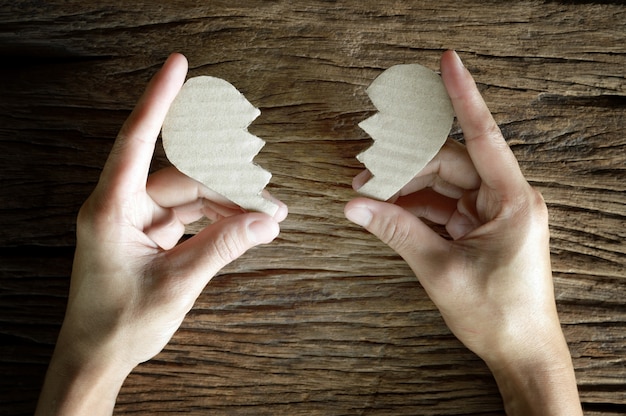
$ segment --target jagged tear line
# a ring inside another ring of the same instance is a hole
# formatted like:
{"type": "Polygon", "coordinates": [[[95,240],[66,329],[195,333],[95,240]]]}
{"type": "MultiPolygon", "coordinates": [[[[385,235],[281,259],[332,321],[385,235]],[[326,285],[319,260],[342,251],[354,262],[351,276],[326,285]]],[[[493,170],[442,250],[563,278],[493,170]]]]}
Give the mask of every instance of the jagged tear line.
{"type": "Polygon", "coordinates": [[[201,76],[188,79],[172,104],[164,121],[162,132],[164,150],[170,162],[182,172],[245,209],[274,215],[278,209],[278,205],[264,198],[261,193],[271,178],[271,174],[252,161],[266,143],[248,131],[249,125],[260,115],[260,111],[251,104],[236,88],[226,81],[217,77],[201,76]]]}
{"type": "Polygon", "coordinates": [[[437,153],[447,139],[454,117],[454,111],[446,90],[439,75],[427,68],[417,64],[405,64],[390,67],[376,78],[367,90],[368,95],[378,110],[376,114],[358,124],[374,140],[374,144],[356,157],[372,173],[372,177],[357,191],[363,195],[385,201],[392,197],[414,178],[437,153]]]}

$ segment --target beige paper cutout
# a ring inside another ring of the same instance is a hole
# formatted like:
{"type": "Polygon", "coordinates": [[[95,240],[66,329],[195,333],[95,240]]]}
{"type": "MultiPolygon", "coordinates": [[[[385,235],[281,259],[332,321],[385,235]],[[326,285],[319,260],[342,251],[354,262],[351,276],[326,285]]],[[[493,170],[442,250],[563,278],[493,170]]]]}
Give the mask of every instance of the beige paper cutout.
{"type": "Polygon", "coordinates": [[[417,64],[405,64],[390,67],[377,77],[367,89],[367,93],[379,112],[358,124],[374,139],[374,144],[368,149],[358,155],[357,159],[367,167],[374,176],[357,191],[361,194],[384,201],[389,199],[414,178],[437,153],[446,140],[454,118],[454,111],[445,87],[439,75],[427,68],[417,64]]]}
{"type": "Polygon", "coordinates": [[[279,206],[262,197],[261,192],[268,183],[271,177],[270,173],[253,163],[253,159],[264,146],[265,142],[247,131],[247,127],[261,114],[233,85],[222,79],[206,76],[199,76],[187,80],[172,104],[164,121],[162,132],[163,144],[166,155],[172,164],[180,171],[247,210],[263,212],[274,216],[279,206]]]}

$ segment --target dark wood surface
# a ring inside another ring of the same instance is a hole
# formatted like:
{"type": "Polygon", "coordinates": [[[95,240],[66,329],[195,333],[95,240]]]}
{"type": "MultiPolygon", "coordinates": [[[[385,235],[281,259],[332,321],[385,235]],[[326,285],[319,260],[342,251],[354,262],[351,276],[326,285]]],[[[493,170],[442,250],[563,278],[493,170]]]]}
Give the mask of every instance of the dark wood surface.
{"type": "MultiPolygon", "coordinates": [[[[626,8],[621,1],[436,1],[167,1],[5,1],[0,7],[0,259],[0,414],[31,414],[64,312],[73,252],[76,211],[94,186],[117,131],[148,81],[171,51],[182,51],[190,60],[190,75],[212,75],[227,79],[263,112],[250,129],[268,143],[255,160],[274,174],[268,189],[291,207],[277,242],[252,250],[213,279],[165,351],[130,375],[120,394],[115,414],[189,414],[414,415],[502,414],[502,403],[487,367],[452,336],[406,264],[384,245],[343,218],[343,205],[356,195],[350,188],[351,179],[362,167],[354,157],[371,143],[357,123],[375,112],[364,89],[385,67],[414,61],[437,70],[440,53],[447,48],[457,49],[475,78],[530,182],[542,191],[550,210],[553,263],[558,306],[576,369],[582,401],[588,415],[626,413],[626,195],[626,84],[626,8]]],[[[168,165],[159,147],[153,168],[168,165]]],[[[462,137],[456,124],[451,136],[462,137]]]]}

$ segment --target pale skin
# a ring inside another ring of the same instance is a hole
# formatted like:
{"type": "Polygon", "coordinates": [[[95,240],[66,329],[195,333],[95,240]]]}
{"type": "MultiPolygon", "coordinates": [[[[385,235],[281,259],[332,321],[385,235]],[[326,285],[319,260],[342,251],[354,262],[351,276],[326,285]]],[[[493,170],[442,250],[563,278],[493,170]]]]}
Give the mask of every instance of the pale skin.
{"type": "MultiPolygon", "coordinates": [[[[454,333],[469,348],[483,359],[495,375],[509,415],[582,415],[570,355],[559,324],[553,293],[548,242],[547,211],[541,195],[528,185],[469,74],[452,51],[444,53],[441,64],[442,75],[465,136],[467,147],[450,140],[430,164],[402,191],[394,204],[359,197],[346,205],[346,216],[378,237],[405,258],[454,333]],[[444,224],[452,239],[443,239],[418,218],[444,224]]],[[[207,283],[219,270],[254,246],[270,243],[279,234],[279,223],[287,216],[287,208],[281,201],[275,216],[245,212],[171,167],[147,176],[157,137],[166,112],[185,79],[188,64],[182,55],[173,54],[155,76],[119,134],[96,188],[80,210],[77,226],[77,246],[66,315],[39,400],[36,415],[111,415],[122,383],[133,368],[155,356],[164,348],[207,283]],[[179,244],[185,226],[205,215],[215,222],[189,240],[179,244]]],[[[366,180],[367,171],[353,180],[356,189],[366,180]]]]}
{"type": "MultiPolygon", "coordinates": [[[[548,212],[541,194],[528,184],[469,73],[455,53],[448,51],[441,58],[441,74],[464,134],[466,147],[450,139],[439,153],[399,194],[394,204],[359,198],[349,202],[345,209],[347,218],[364,227],[401,255],[407,262],[441,313],[452,332],[471,350],[483,359],[495,375],[508,415],[582,415],[571,357],[561,329],[555,303],[549,249],[548,212]],[[442,238],[424,223],[420,218],[444,225],[451,239],[442,238]]],[[[353,185],[358,189],[370,175],[366,171],[354,178],[353,185]]]]}
{"type": "Polygon", "coordinates": [[[38,404],[36,415],[111,415],[121,384],[134,367],[158,354],[171,338],[207,283],[219,270],[254,246],[271,242],[279,234],[279,223],[287,216],[287,207],[278,200],[279,209],[273,218],[261,213],[247,213],[170,167],[147,177],[157,137],[167,110],[183,83],[187,72],[187,61],[182,55],[173,54],[154,78],[119,134],[96,188],[80,210],[77,225],[77,247],[74,262],[67,311],[38,404]],[[214,223],[186,242],[177,244],[184,232],[184,225],[205,216],[214,219],[214,223]]]}

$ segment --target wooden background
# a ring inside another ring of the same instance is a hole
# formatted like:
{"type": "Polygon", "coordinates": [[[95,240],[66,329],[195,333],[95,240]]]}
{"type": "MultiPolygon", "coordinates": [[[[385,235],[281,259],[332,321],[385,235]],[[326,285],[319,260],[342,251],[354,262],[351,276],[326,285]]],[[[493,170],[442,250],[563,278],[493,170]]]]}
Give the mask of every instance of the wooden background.
{"type": "MultiPolygon", "coordinates": [[[[214,278],[164,352],[132,373],[120,393],[116,415],[176,413],[230,415],[288,414],[293,415],[416,415],[502,414],[502,403],[487,367],[452,336],[405,263],[376,239],[343,219],[343,205],[356,195],[350,188],[351,179],[362,167],[354,157],[372,142],[356,124],[375,112],[364,89],[384,69],[398,63],[417,62],[437,70],[442,50],[457,49],[474,76],[530,182],[543,192],[551,213],[552,249],[558,307],[576,368],[582,402],[588,415],[626,414],[626,228],[625,121],[626,8],[621,1],[253,1],[5,1],[0,7],[0,414],[22,415],[32,413],[64,311],[73,252],[76,212],[94,186],[117,131],[149,80],[172,50],[187,54],[191,76],[210,75],[226,78],[263,112],[250,130],[268,142],[256,161],[274,174],[268,189],[291,207],[277,242],[253,250],[214,278]]],[[[155,168],[167,165],[161,150],[156,151],[155,168]]],[[[455,124],[452,137],[462,138],[455,124]]]]}

